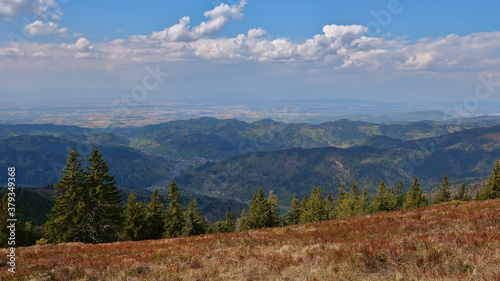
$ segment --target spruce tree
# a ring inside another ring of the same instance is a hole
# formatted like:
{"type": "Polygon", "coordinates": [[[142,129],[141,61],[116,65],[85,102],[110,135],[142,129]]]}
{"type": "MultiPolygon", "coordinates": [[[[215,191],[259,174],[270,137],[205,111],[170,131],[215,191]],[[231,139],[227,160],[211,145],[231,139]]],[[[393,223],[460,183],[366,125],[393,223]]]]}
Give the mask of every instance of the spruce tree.
{"type": "Polygon", "coordinates": [[[147,223],[147,239],[157,239],[162,238],[166,230],[165,227],[166,212],[164,207],[165,203],[158,190],[155,188],[151,197],[150,201],[147,205],[147,209],[146,213],[147,213],[146,219],[147,223]]]}
{"type": "Polygon", "coordinates": [[[208,226],[206,221],[200,212],[200,209],[198,208],[196,199],[193,198],[189,203],[187,209],[184,213],[184,224],[182,230],[182,236],[191,236],[205,234],[207,230],[208,226]]]}
{"type": "Polygon", "coordinates": [[[434,201],[434,204],[438,204],[440,203],[447,202],[451,201],[452,198],[451,197],[450,184],[447,177],[446,173],[444,173],[443,178],[441,182],[440,188],[436,197],[434,201]]]}
{"type": "Polygon", "coordinates": [[[226,215],[225,228],[226,232],[232,232],[236,231],[236,225],[234,217],[229,211],[226,211],[226,215]]]}
{"type": "Polygon", "coordinates": [[[174,180],[172,180],[166,196],[166,199],[168,203],[167,207],[165,229],[166,230],[165,237],[178,237],[182,235],[182,230],[184,221],[183,212],[184,208],[181,204],[181,194],[179,191],[179,189],[174,180]]]}
{"type": "Polygon", "coordinates": [[[454,200],[468,201],[472,200],[472,198],[468,193],[467,189],[466,184],[462,184],[454,198],[454,200]]]}
{"type": "Polygon", "coordinates": [[[300,203],[298,199],[296,194],[294,194],[292,199],[291,201],[290,208],[288,213],[287,222],[288,225],[293,225],[298,224],[300,219],[301,213],[300,203]]]}
{"type": "Polygon", "coordinates": [[[102,159],[102,155],[95,145],[88,159],[89,166],[87,168],[85,183],[90,193],[90,201],[88,205],[83,208],[86,212],[86,226],[90,231],[90,237],[92,243],[104,243],[116,241],[123,222],[122,211],[120,205],[122,198],[115,181],[114,176],[110,175],[108,164],[102,159]]]}
{"type": "Polygon", "coordinates": [[[269,227],[273,227],[282,226],[282,219],[280,214],[279,205],[279,201],[277,195],[271,190],[267,198],[264,203],[264,212],[265,220],[264,227],[268,228],[269,227]]]}
{"type": "Polygon", "coordinates": [[[427,205],[427,200],[424,195],[422,189],[421,191],[417,176],[414,180],[414,181],[408,192],[405,195],[404,203],[402,208],[404,209],[408,209],[421,207],[427,205]]]}
{"type": "Polygon", "coordinates": [[[349,193],[346,193],[344,188],[344,184],[341,184],[340,189],[339,187],[339,192],[335,201],[335,207],[334,218],[342,218],[349,217],[351,212],[350,213],[349,198],[349,193]]]}
{"type": "Polygon", "coordinates": [[[370,199],[367,191],[366,186],[364,186],[362,192],[361,196],[360,196],[358,205],[356,215],[366,214],[369,212],[370,204],[370,199]]]}
{"type": "Polygon", "coordinates": [[[84,170],[82,166],[82,161],[81,156],[73,147],[69,153],[65,167],[61,172],[63,175],[61,180],[53,187],[57,195],[53,196],[55,200],[55,204],[48,216],[48,220],[43,227],[44,235],[48,241],[52,243],[69,242],[92,242],[86,232],[85,218],[88,206],[90,203],[90,196],[84,170]]]}
{"type": "Polygon", "coordinates": [[[125,240],[130,240],[135,241],[147,239],[147,231],[148,229],[146,217],[146,209],[145,205],[141,202],[137,202],[137,197],[134,192],[131,192],[128,198],[127,202],[124,206],[124,215],[123,238],[125,240]]]}
{"type": "Polygon", "coordinates": [[[400,181],[396,187],[395,200],[394,204],[395,206],[395,210],[402,210],[405,196],[404,190],[404,186],[402,181],[400,179],[400,181]]]}
{"type": "Polygon", "coordinates": [[[500,160],[496,160],[495,163],[492,174],[479,192],[477,197],[481,200],[492,199],[500,198],[500,160]]]}
{"type": "Polygon", "coordinates": [[[385,212],[390,210],[390,203],[387,197],[387,190],[384,181],[382,180],[379,187],[377,194],[374,197],[372,201],[371,210],[372,213],[385,212]]]}
{"type": "Polygon", "coordinates": [[[313,186],[309,199],[303,208],[302,213],[300,219],[300,223],[306,223],[327,220],[328,218],[328,214],[322,192],[321,187],[317,187],[313,186]]]}

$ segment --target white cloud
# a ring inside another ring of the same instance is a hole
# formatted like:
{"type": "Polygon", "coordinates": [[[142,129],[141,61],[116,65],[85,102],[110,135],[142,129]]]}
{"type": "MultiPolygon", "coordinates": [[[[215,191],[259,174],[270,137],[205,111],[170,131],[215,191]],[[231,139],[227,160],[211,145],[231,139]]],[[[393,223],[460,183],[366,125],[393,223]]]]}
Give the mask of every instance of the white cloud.
{"type": "Polygon", "coordinates": [[[62,33],[66,32],[67,28],[59,28],[57,23],[51,22],[43,23],[42,21],[38,20],[26,26],[25,29],[29,34],[34,35],[45,35],[57,33],[62,33]]]}
{"type": "Polygon", "coordinates": [[[51,19],[54,20],[58,20],[62,18],[62,10],[60,6],[57,1],[53,0],[0,0],[0,17],[5,19],[9,19],[15,17],[24,12],[33,14],[39,18],[45,20],[51,19]]]}
{"type": "MultiPolygon", "coordinates": [[[[105,69],[118,69],[122,65],[160,62],[178,60],[206,60],[232,62],[250,61],[271,63],[276,62],[295,64],[305,72],[311,69],[349,70],[410,72],[417,71],[500,71],[500,32],[474,33],[466,36],[450,35],[437,38],[423,38],[414,42],[410,42],[403,38],[387,36],[381,37],[367,37],[368,28],[360,25],[325,25],[320,33],[300,42],[294,42],[286,38],[274,38],[261,28],[255,28],[233,38],[209,38],[221,31],[230,20],[241,18],[246,1],[242,0],[239,4],[233,5],[222,4],[203,14],[209,19],[194,27],[189,27],[190,17],[182,17],[178,24],[147,35],[139,35],[93,44],[85,37],[79,38],[75,43],[59,44],[20,43],[16,45],[18,52],[4,48],[1,54],[5,57],[18,55],[21,51],[26,55],[21,58],[29,60],[51,58],[64,60],[66,64],[61,64],[63,68],[70,59],[75,60],[92,58],[99,59],[90,66],[105,69]]],[[[59,28],[56,23],[37,21],[26,27],[27,31],[33,34],[47,34],[67,31],[63,28],[59,28]]],[[[47,3],[52,6],[49,0],[39,0],[47,3]]],[[[70,67],[79,67],[78,62],[70,67]]],[[[43,66],[43,61],[37,65],[43,66]]]]}
{"type": "Polygon", "coordinates": [[[223,3],[211,10],[204,13],[204,16],[210,20],[205,21],[196,26],[191,28],[189,25],[190,21],[190,17],[186,16],[179,19],[179,23],[158,32],[154,32],[148,36],[148,39],[172,42],[186,42],[195,41],[199,39],[214,35],[222,31],[224,27],[230,19],[238,19],[244,16],[241,12],[246,4],[246,0],[242,0],[239,4],[230,6],[223,3]]]}
{"type": "Polygon", "coordinates": [[[32,7],[32,1],[30,0],[0,0],[0,17],[5,18],[10,18],[14,17],[18,15],[24,11],[29,11],[32,7]]]}

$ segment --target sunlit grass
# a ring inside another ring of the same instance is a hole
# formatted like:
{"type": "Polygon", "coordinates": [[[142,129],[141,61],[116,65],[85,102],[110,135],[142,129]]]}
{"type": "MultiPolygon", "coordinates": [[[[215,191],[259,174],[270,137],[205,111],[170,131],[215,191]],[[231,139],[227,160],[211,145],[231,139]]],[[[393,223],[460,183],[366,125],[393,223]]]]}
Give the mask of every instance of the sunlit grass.
{"type": "Polygon", "coordinates": [[[88,245],[76,243],[18,248],[17,271],[15,275],[7,272],[6,249],[0,250],[0,277],[6,280],[135,280],[427,280],[500,280],[500,200],[466,202],[452,202],[415,210],[385,213],[360,217],[270,229],[182,238],[94,245],[88,245]]]}

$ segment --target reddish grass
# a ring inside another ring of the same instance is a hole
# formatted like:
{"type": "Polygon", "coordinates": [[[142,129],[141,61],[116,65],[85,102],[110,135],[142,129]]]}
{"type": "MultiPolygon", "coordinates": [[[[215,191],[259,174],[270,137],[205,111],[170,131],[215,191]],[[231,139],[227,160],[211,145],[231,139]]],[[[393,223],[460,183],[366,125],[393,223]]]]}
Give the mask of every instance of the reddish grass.
{"type": "Polygon", "coordinates": [[[17,274],[7,273],[6,261],[7,249],[0,250],[0,279],[5,280],[434,280],[500,280],[500,199],[487,201],[454,202],[408,211],[395,212],[279,228],[234,233],[206,235],[195,237],[93,245],[75,243],[18,248],[17,274]]]}

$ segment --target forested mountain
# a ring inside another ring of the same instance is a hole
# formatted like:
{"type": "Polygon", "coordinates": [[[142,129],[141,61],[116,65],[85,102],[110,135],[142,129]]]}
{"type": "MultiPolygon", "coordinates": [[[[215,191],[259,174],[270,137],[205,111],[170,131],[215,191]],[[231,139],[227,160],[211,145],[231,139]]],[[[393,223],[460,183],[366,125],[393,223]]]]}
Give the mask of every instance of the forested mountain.
{"type": "Polygon", "coordinates": [[[211,118],[200,118],[188,120],[173,121],[156,125],[147,126],[140,129],[133,136],[131,145],[155,152],[183,156],[198,156],[216,159],[224,159],[243,154],[249,151],[269,151],[294,148],[315,148],[332,146],[345,148],[353,146],[368,140],[375,136],[385,136],[402,140],[411,140],[441,135],[474,127],[466,123],[459,125],[434,122],[421,122],[402,124],[377,124],[343,119],[318,125],[302,123],[289,123],[279,122],[267,119],[249,123],[233,119],[222,120],[211,118]]]}
{"type": "Polygon", "coordinates": [[[392,186],[403,179],[407,188],[414,176],[418,176],[424,189],[429,191],[437,187],[443,173],[447,173],[452,182],[477,182],[483,180],[490,172],[491,163],[500,157],[500,126],[468,130],[439,137],[410,141],[402,141],[384,137],[377,137],[360,146],[345,149],[332,147],[309,149],[294,149],[278,151],[250,153],[217,163],[209,163],[192,170],[177,178],[176,182],[187,189],[202,193],[218,193],[231,197],[237,197],[249,200],[256,188],[263,187],[266,191],[273,190],[287,203],[294,192],[303,197],[313,185],[320,186],[327,193],[336,194],[340,184],[348,184],[355,180],[362,186],[367,185],[369,191],[373,193],[382,179],[392,186]]]}
{"type": "Polygon", "coordinates": [[[83,133],[91,130],[75,126],[68,126],[49,124],[28,124],[8,125],[0,124],[0,140],[12,137],[24,135],[38,135],[55,136],[59,136],[64,134],[83,133]]]}
{"type": "MultiPolygon", "coordinates": [[[[124,145],[116,144],[116,140],[122,140],[118,136],[104,134],[99,136],[75,135],[70,135],[65,138],[49,136],[20,136],[10,138],[0,141],[0,165],[5,167],[10,166],[16,166],[19,186],[42,186],[57,183],[61,175],[60,171],[64,166],[68,151],[73,147],[77,147],[83,154],[90,153],[93,145],[99,145],[106,161],[110,164],[110,170],[115,176],[119,186],[133,188],[141,188],[160,183],[171,178],[171,163],[159,157],[151,156],[124,145]]],[[[6,182],[7,174],[1,173],[0,182],[6,182]]]]}

